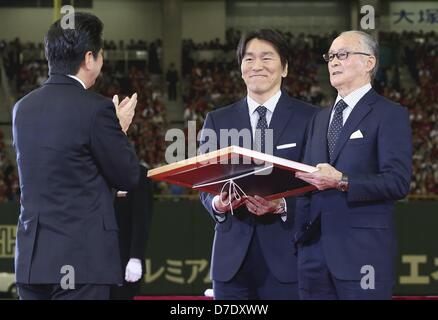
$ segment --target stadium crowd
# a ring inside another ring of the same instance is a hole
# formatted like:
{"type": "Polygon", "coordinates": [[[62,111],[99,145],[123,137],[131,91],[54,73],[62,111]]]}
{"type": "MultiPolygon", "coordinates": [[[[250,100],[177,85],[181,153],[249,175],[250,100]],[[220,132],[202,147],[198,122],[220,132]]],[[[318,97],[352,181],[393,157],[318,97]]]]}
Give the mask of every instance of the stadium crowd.
{"type": "MultiPolygon", "coordinates": [[[[381,47],[381,67],[375,79],[374,86],[378,92],[408,108],[412,125],[414,152],[413,162],[414,172],[411,185],[411,194],[418,195],[438,194],[438,82],[438,34],[434,32],[427,33],[417,32],[403,33],[381,32],[379,36],[381,47]],[[415,85],[408,87],[400,80],[400,71],[403,67],[408,69],[415,85]]],[[[169,126],[164,97],[162,90],[163,78],[155,76],[162,74],[161,57],[161,40],[150,42],[132,40],[127,44],[108,41],[104,44],[105,51],[116,50],[147,50],[148,62],[130,62],[127,73],[125,61],[106,62],[98,81],[93,89],[110,98],[115,94],[123,96],[138,92],[138,103],[135,117],[128,134],[136,148],[139,158],[151,168],[164,164],[165,143],[164,136],[169,126]]],[[[183,40],[182,59],[182,72],[184,87],[182,98],[184,109],[183,122],[196,121],[197,129],[201,128],[207,112],[245,97],[244,85],[233,54],[242,32],[229,28],[224,44],[218,39],[202,43],[196,43],[190,39],[183,40]],[[200,60],[196,58],[201,51],[214,51],[229,59],[200,60]]],[[[336,35],[312,35],[284,33],[290,45],[289,72],[283,87],[292,96],[323,107],[330,106],[333,102],[332,94],[323,91],[317,75],[318,67],[324,63],[321,56],[327,49],[331,40],[336,35]]],[[[42,84],[47,79],[48,67],[41,53],[42,44],[22,44],[18,38],[10,42],[0,41],[0,52],[7,76],[17,99],[42,84]]],[[[3,135],[0,130],[0,202],[15,201],[19,198],[19,183],[14,161],[7,157],[3,135]]],[[[160,184],[155,193],[168,194],[183,194],[191,191],[160,184]]]]}

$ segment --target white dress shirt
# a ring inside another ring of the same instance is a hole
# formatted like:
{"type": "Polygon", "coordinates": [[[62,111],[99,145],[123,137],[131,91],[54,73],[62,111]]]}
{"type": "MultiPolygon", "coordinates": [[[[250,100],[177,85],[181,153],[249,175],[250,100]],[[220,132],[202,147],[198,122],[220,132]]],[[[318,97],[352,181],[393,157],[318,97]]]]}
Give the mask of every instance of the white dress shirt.
{"type": "MultiPolygon", "coordinates": [[[[262,106],[266,107],[268,111],[266,113],[266,120],[269,127],[269,125],[274,111],[281,96],[281,90],[280,90],[266,101],[262,104],[260,104],[254,100],[248,95],[247,97],[247,101],[250,120],[253,137],[254,139],[258,120],[260,116],[258,112],[256,112],[257,107],[262,106]]],[[[281,214],[281,219],[285,222],[287,218],[287,205],[285,200],[283,197],[284,206],[285,208],[285,212],[281,214]]],[[[212,201],[212,207],[215,212],[221,213],[215,208],[214,203],[217,197],[218,199],[220,195],[216,195],[212,201]]],[[[216,218],[221,222],[225,220],[225,217],[222,215],[216,215],[216,218]]]]}
{"type": "Polygon", "coordinates": [[[259,118],[260,117],[258,112],[256,112],[257,107],[262,106],[263,106],[267,108],[266,117],[267,124],[269,127],[272,117],[273,113],[279,100],[281,96],[281,90],[279,90],[279,91],[265,102],[266,103],[260,104],[258,103],[254,100],[248,95],[247,97],[247,101],[252,131],[253,137],[254,139],[257,125],[259,118]]]}
{"type": "Polygon", "coordinates": [[[69,77],[74,79],[80,83],[84,88],[85,89],[87,89],[83,81],[77,77],[73,75],[66,75],[69,77]]]}
{"type": "MultiPolygon", "coordinates": [[[[341,97],[339,92],[334,105],[336,106],[336,105],[339,101],[343,98],[344,102],[349,106],[343,110],[343,125],[345,125],[345,123],[351,113],[353,109],[360,100],[372,87],[370,83],[367,83],[367,84],[355,90],[349,94],[345,97],[341,97]]],[[[334,116],[335,108],[333,108],[331,113],[330,122],[330,124],[334,116]]]]}

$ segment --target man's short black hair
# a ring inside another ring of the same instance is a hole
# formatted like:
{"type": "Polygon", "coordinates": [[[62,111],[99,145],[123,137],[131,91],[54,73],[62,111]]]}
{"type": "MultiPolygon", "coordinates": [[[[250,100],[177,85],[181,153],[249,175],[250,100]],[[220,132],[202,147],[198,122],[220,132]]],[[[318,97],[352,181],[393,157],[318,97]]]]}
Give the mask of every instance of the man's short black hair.
{"type": "Polygon", "coordinates": [[[103,24],[100,19],[93,15],[88,13],[79,12],[74,14],[74,29],[64,29],[61,25],[61,19],[53,23],[45,36],[45,54],[48,61],[50,72],[55,73],[70,74],[75,75],[79,70],[81,62],[84,61],[85,53],[91,51],[95,59],[97,59],[99,52],[102,47],[102,40],[103,24]]]}
{"type": "Polygon", "coordinates": [[[253,39],[257,39],[266,41],[272,44],[276,50],[280,57],[282,66],[284,69],[288,63],[288,56],[289,50],[288,43],[284,37],[280,32],[270,29],[261,29],[253,31],[247,33],[242,36],[239,42],[236,53],[237,60],[240,67],[245,55],[247,43],[253,39]]]}

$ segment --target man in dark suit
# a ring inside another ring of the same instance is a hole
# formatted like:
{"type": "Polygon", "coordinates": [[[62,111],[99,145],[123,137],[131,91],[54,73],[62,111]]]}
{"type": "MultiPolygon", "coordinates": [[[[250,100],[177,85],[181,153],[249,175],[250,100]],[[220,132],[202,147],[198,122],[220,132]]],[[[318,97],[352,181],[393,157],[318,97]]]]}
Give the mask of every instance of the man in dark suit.
{"type": "Polygon", "coordinates": [[[45,49],[51,75],[44,85],[28,94],[15,104],[13,115],[13,138],[16,151],[21,190],[21,211],[18,223],[16,241],[15,270],[20,299],[109,299],[110,284],[122,284],[122,273],[118,245],[117,222],[114,214],[112,189],[129,190],[137,186],[139,179],[139,162],[125,134],[132,120],[136,101],[135,96],[124,100],[115,108],[112,101],[85,89],[92,86],[100,72],[103,63],[102,48],[102,23],[96,16],[84,13],[75,13],[75,29],[63,29],[59,20],[51,26],[45,37],[45,49]]]}
{"type": "Polygon", "coordinates": [[[140,177],[137,188],[129,192],[119,191],[114,202],[115,211],[119,230],[119,241],[121,260],[121,265],[125,272],[125,278],[122,286],[113,286],[111,289],[111,299],[121,300],[132,299],[140,294],[141,284],[141,280],[145,273],[145,252],[148,239],[153,206],[153,196],[152,185],[149,179],[145,178],[147,174],[146,166],[140,165],[140,177]]]}
{"type": "MultiPolygon", "coordinates": [[[[201,201],[216,223],[212,257],[211,274],[213,281],[215,299],[298,299],[296,266],[297,262],[292,250],[295,199],[291,198],[268,201],[257,195],[238,200],[235,196],[223,192],[219,197],[206,193],[200,193],[201,201]],[[230,214],[231,206],[226,204],[230,199],[234,215],[230,214]]],[[[267,150],[264,145],[268,141],[262,133],[267,129],[273,129],[273,152],[275,156],[291,160],[300,160],[303,151],[307,124],[316,111],[314,107],[291,97],[281,90],[282,78],[286,77],[288,69],[288,46],[282,35],[272,30],[257,30],[241,38],[237,51],[237,57],[247,89],[247,97],[231,105],[211,112],[207,115],[202,133],[201,144],[206,144],[205,134],[208,129],[213,130],[219,138],[221,129],[248,130],[262,152],[267,150]],[[260,130],[262,135],[255,135],[256,130],[260,130]]],[[[221,141],[216,147],[223,147],[234,143],[229,141],[221,141]]],[[[247,147],[241,139],[237,139],[240,146],[247,147]]]]}
{"type": "Polygon", "coordinates": [[[390,299],[394,282],[394,261],[396,250],[393,215],[395,202],[408,194],[410,185],[412,148],[410,124],[407,110],[377,94],[370,85],[377,69],[378,44],[370,35],[359,31],[347,31],[336,38],[324,58],[328,63],[331,85],[337,89],[338,94],[334,107],[323,110],[315,116],[310,127],[305,152],[304,163],[317,166],[320,170],[314,173],[296,173],[297,177],[316,186],[318,190],[297,200],[297,225],[300,229],[296,235],[298,250],[298,266],[300,297],[304,299],[390,299]]]}
{"type": "Polygon", "coordinates": [[[179,80],[178,72],[175,68],[175,64],[171,63],[169,69],[166,74],[166,80],[168,88],[168,98],[171,102],[171,100],[175,101],[176,100],[177,90],[177,84],[179,80]]]}

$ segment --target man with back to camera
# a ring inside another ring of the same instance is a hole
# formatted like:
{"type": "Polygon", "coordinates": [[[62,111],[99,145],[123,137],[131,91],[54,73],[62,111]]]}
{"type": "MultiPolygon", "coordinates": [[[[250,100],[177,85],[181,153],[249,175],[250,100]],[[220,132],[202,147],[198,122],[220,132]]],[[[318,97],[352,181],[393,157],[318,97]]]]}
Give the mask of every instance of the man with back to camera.
{"type": "MultiPolygon", "coordinates": [[[[298,299],[297,275],[296,268],[297,261],[292,249],[293,236],[295,197],[270,201],[256,195],[238,200],[235,196],[223,192],[219,197],[206,193],[200,193],[201,202],[216,222],[211,267],[215,299],[235,299],[239,300],[254,299],[298,299]],[[230,200],[234,214],[230,214],[230,200]]],[[[264,133],[268,128],[273,130],[274,156],[296,161],[302,157],[307,125],[317,108],[290,97],[281,89],[282,78],[286,77],[288,70],[288,45],[282,35],[274,30],[263,29],[248,33],[242,37],[237,49],[237,58],[247,90],[247,98],[209,113],[206,118],[201,136],[201,145],[207,142],[205,137],[207,129],[213,130],[219,138],[221,129],[251,130],[253,139],[258,143],[258,149],[265,153],[265,140],[264,133]],[[261,130],[260,138],[255,134],[256,130],[261,130]]],[[[242,138],[238,144],[242,147],[242,138]]]]}
{"type": "Polygon", "coordinates": [[[21,210],[17,228],[15,266],[17,287],[21,299],[109,299],[110,284],[122,284],[122,274],[118,244],[117,225],[114,213],[112,188],[119,190],[129,190],[137,186],[139,179],[139,162],[125,134],[132,120],[136,103],[136,95],[125,99],[115,108],[111,100],[87,90],[94,84],[103,64],[102,45],[103,24],[96,16],[86,13],[75,13],[75,29],[63,29],[59,20],[52,24],[45,37],[45,52],[49,67],[49,78],[44,85],[28,94],[15,104],[13,115],[13,138],[16,151],[21,191],[21,210]]]}
{"type": "Polygon", "coordinates": [[[298,271],[300,298],[305,299],[391,299],[394,282],[394,260],[396,252],[396,242],[393,217],[394,202],[406,196],[410,188],[412,153],[411,131],[407,109],[377,94],[370,84],[378,68],[378,43],[369,35],[360,31],[348,31],[340,34],[333,42],[328,53],[323,56],[327,62],[331,85],[339,91],[334,107],[323,110],[315,116],[310,126],[303,163],[317,166],[320,170],[314,173],[297,173],[296,176],[320,189],[297,200],[297,226],[299,230],[295,237],[298,249],[298,271]]]}

